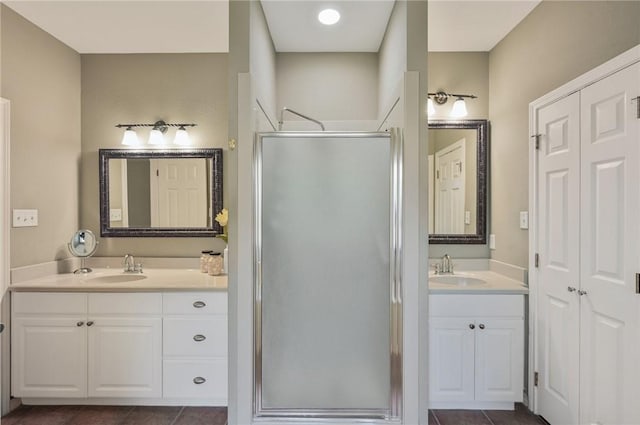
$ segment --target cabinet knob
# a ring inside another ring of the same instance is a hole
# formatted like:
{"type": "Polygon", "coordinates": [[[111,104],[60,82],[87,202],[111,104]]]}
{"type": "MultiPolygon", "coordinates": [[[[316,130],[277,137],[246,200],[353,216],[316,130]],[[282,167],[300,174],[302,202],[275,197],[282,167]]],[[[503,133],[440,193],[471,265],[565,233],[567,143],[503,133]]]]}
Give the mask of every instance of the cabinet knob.
{"type": "Polygon", "coordinates": [[[199,342],[203,341],[207,338],[204,335],[198,334],[193,337],[193,339],[194,341],[199,342]]]}
{"type": "Polygon", "coordinates": [[[587,295],[587,291],[583,290],[578,290],[578,293],[580,296],[587,295]]]}
{"type": "Polygon", "coordinates": [[[83,321],[79,321],[76,323],[77,327],[80,327],[84,325],[84,322],[83,321]]]}
{"type": "Polygon", "coordinates": [[[88,321],[87,324],[87,326],[91,326],[95,323],[92,321],[88,321]]]}
{"type": "Polygon", "coordinates": [[[200,376],[193,378],[193,382],[198,385],[202,384],[206,382],[206,379],[203,377],[198,377],[200,376]]]}
{"type": "Polygon", "coordinates": [[[479,324],[479,328],[481,329],[485,329],[485,325],[483,324],[479,324]]]}
{"type": "Polygon", "coordinates": [[[469,328],[473,330],[474,328],[475,330],[475,325],[473,324],[469,324],[469,328]]]}
{"type": "Polygon", "coordinates": [[[196,301],[193,303],[193,307],[198,308],[202,308],[206,306],[206,303],[202,301],[196,301]]]}
{"type": "Polygon", "coordinates": [[[576,290],[576,288],[574,287],[568,286],[567,288],[568,292],[575,292],[576,290]]]}

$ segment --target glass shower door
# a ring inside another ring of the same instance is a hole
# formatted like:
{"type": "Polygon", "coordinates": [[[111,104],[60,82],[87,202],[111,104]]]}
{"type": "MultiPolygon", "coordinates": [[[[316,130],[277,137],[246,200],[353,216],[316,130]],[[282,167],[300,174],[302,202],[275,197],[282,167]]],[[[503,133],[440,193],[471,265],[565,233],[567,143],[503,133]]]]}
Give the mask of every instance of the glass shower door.
{"type": "Polygon", "coordinates": [[[399,415],[400,361],[398,306],[399,281],[396,277],[396,266],[399,256],[398,231],[399,221],[399,143],[387,133],[269,133],[257,136],[255,148],[256,200],[255,375],[255,415],[281,417],[340,417],[391,418],[399,415]]]}

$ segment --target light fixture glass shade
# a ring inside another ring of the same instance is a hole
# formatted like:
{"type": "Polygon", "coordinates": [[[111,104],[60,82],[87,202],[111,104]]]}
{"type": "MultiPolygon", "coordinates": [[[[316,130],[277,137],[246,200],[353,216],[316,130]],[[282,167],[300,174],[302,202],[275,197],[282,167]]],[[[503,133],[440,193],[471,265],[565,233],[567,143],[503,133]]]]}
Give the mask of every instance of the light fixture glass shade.
{"type": "Polygon", "coordinates": [[[466,104],[463,98],[458,98],[453,105],[450,115],[452,116],[450,117],[458,118],[467,116],[468,112],[467,111],[466,104]]]}
{"type": "Polygon", "coordinates": [[[151,130],[148,143],[150,145],[164,145],[165,143],[164,137],[163,133],[159,130],[155,128],[151,130]]]}
{"type": "Polygon", "coordinates": [[[121,144],[125,146],[136,146],[140,145],[140,142],[135,131],[129,127],[125,130],[123,138],[121,144]]]}
{"type": "Polygon", "coordinates": [[[435,110],[433,98],[429,97],[427,103],[427,111],[428,115],[435,115],[436,111],[435,110]]]}
{"type": "Polygon", "coordinates": [[[188,133],[184,127],[180,127],[176,132],[176,134],[173,143],[176,145],[184,146],[186,145],[190,145],[190,138],[188,133]]]}
{"type": "Polygon", "coordinates": [[[318,19],[322,24],[327,25],[333,25],[337,23],[340,19],[340,14],[337,10],[333,9],[323,9],[318,15],[318,19]]]}

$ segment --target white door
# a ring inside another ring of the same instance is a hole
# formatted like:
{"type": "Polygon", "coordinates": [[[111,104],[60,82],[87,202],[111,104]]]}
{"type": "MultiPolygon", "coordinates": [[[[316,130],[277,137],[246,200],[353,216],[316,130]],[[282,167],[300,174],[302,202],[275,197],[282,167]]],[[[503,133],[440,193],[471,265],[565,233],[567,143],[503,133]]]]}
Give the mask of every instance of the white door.
{"type": "Polygon", "coordinates": [[[91,319],[87,322],[88,330],[88,397],[162,397],[162,323],[160,318],[125,318],[119,319],[97,317],[91,319]]]}
{"type": "Polygon", "coordinates": [[[87,330],[84,317],[69,317],[63,318],[42,317],[38,318],[13,318],[12,327],[12,395],[16,397],[86,397],[87,370],[86,365],[87,330]]]}
{"type": "Polygon", "coordinates": [[[582,147],[581,234],[583,238],[581,252],[581,357],[580,361],[581,403],[581,424],[640,424],[640,408],[637,400],[640,384],[638,370],[640,338],[638,316],[640,309],[640,295],[636,294],[635,273],[640,272],[638,252],[640,205],[638,201],[640,182],[640,159],[638,152],[640,141],[640,121],[633,98],[640,96],[640,64],[636,64],[583,89],[581,93],[581,143],[582,147]]]}
{"type": "Polygon", "coordinates": [[[474,400],[474,371],[475,323],[473,319],[467,318],[430,318],[429,335],[430,342],[429,347],[429,381],[430,403],[447,402],[461,402],[474,400]]]}
{"type": "Polygon", "coordinates": [[[524,326],[523,319],[501,319],[483,318],[476,320],[475,361],[475,399],[479,401],[505,402],[522,401],[523,395],[524,345],[524,326]]]}
{"type": "Polygon", "coordinates": [[[435,213],[434,209],[435,191],[435,184],[434,155],[428,155],[428,234],[434,234],[434,225],[435,213]]]}
{"type": "Polygon", "coordinates": [[[462,139],[439,151],[435,155],[436,184],[435,197],[435,207],[436,211],[435,224],[435,234],[464,234],[465,190],[465,172],[464,168],[465,152],[465,140],[462,139]]]}
{"type": "MultiPolygon", "coordinates": [[[[9,215],[10,205],[9,201],[10,197],[9,186],[9,163],[10,151],[9,147],[10,127],[10,103],[7,99],[0,98],[0,242],[1,246],[0,253],[0,294],[0,302],[6,293],[9,284],[10,254],[9,236],[10,228],[9,215]]],[[[9,350],[9,344],[0,343],[0,352],[9,350]]],[[[8,341],[8,336],[0,337],[4,341],[8,341]]],[[[3,381],[0,373],[0,390],[3,381]]],[[[0,400],[2,400],[1,391],[0,393],[0,400]]],[[[5,336],[9,332],[5,330],[5,336]]],[[[0,365],[2,363],[0,354],[0,365]]]]}
{"type": "Polygon", "coordinates": [[[151,160],[151,191],[152,195],[151,222],[152,227],[207,227],[209,206],[208,201],[208,193],[207,158],[164,158],[157,160],[151,160]],[[158,189],[155,194],[154,187],[158,189]],[[153,200],[155,196],[157,203],[153,200]]]}
{"type": "Polygon", "coordinates": [[[537,132],[540,136],[540,147],[537,152],[538,172],[537,176],[538,192],[538,245],[539,261],[537,313],[537,369],[539,373],[538,398],[538,412],[551,424],[578,424],[579,379],[579,298],[577,291],[579,287],[580,147],[579,94],[575,93],[537,111],[537,132]]]}

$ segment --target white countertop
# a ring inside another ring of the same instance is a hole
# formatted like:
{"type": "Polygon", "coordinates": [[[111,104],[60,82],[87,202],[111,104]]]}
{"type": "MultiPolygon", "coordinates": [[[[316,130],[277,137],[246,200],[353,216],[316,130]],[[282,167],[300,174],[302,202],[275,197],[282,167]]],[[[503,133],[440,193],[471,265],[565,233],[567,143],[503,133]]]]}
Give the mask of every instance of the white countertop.
{"type": "Polygon", "coordinates": [[[227,291],[227,275],[210,276],[195,269],[145,269],[143,273],[125,273],[120,269],[100,268],[86,274],[54,274],[10,284],[9,291],[33,291],[86,292],[140,292],[163,291],[227,291]]]}
{"type": "Polygon", "coordinates": [[[456,272],[452,275],[447,274],[443,275],[437,275],[431,271],[429,274],[429,293],[432,294],[496,294],[528,294],[528,288],[524,283],[494,272],[486,270],[468,271],[456,272]],[[433,282],[431,279],[438,276],[456,276],[471,277],[484,280],[486,283],[475,285],[459,285],[433,282]]]}

